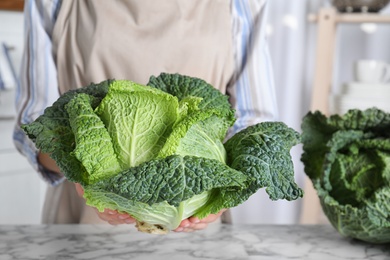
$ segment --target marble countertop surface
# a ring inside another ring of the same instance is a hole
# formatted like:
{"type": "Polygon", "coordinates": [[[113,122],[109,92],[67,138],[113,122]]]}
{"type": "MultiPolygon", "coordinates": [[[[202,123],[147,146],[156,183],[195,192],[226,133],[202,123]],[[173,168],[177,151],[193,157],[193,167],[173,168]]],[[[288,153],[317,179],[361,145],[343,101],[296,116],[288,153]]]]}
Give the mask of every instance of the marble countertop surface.
{"type": "Polygon", "coordinates": [[[20,226],[4,225],[0,227],[0,260],[47,259],[53,260],[60,259],[82,259],[105,260],[116,259],[149,260],[157,259],[162,260],[188,260],[233,259],[266,260],[273,259],[282,260],[286,259],[335,260],[355,260],[366,259],[379,260],[390,259],[390,244],[384,245],[376,245],[342,237],[330,226],[326,225],[218,225],[211,226],[205,230],[189,233],[178,233],[172,232],[166,235],[153,235],[138,232],[130,226],[88,225],[42,225],[20,226]]]}

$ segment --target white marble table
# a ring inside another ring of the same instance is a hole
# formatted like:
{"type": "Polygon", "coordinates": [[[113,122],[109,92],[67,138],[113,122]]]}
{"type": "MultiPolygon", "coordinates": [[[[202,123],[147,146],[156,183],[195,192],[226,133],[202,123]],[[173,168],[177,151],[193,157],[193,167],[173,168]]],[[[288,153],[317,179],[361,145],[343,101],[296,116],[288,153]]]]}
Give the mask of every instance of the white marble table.
{"type": "Polygon", "coordinates": [[[335,259],[344,260],[357,260],[364,259],[379,260],[390,259],[390,244],[384,245],[373,245],[341,237],[331,226],[267,225],[214,225],[205,230],[192,233],[170,233],[166,235],[153,235],[140,233],[128,226],[90,225],[56,225],[48,226],[0,226],[0,260],[44,259],[57,260],[82,259],[105,260],[116,259],[147,260],[183,260],[238,259],[261,260],[275,259],[279,260],[290,259],[331,260],[335,259]]]}

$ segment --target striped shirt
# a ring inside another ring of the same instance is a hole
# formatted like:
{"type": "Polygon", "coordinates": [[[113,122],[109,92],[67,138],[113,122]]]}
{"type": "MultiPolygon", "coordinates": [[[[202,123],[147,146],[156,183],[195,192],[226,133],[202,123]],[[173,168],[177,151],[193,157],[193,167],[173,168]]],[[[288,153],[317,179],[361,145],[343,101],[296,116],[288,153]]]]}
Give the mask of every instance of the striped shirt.
{"type": "MultiPolygon", "coordinates": [[[[272,68],[266,41],[266,0],[231,0],[231,8],[234,62],[235,70],[233,80],[233,86],[229,88],[229,95],[233,105],[237,112],[237,120],[228,136],[248,126],[259,122],[277,120],[277,107],[272,68]]],[[[16,100],[18,117],[14,132],[14,142],[18,150],[25,155],[36,170],[42,174],[43,178],[53,185],[57,185],[63,181],[63,177],[59,177],[58,174],[50,174],[40,171],[37,159],[38,150],[20,128],[21,124],[30,123],[43,113],[44,109],[52,104],[59,96],[56,67],[52,51],[52,33],[61,4],[61,0],[28,0],[25,4],[24,14],[25,20],[25,48],[20,75],[20,85],[17,91],[16,100]]]]}

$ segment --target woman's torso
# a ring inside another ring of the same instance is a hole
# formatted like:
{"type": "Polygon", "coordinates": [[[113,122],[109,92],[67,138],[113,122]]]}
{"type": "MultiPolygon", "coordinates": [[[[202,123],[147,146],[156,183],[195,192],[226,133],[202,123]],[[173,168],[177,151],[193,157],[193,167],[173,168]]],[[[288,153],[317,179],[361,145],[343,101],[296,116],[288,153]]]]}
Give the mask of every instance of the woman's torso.
{"type": "Polygon", "coordinates": [[[53,34],[53,44],[58,74],[60,92],[64,94],[67,90],[85,86],[93,82],[97,83],[109,78],[120,79],[128,79],[145,85],[152,74],[156,76],[162,72],[177,73],[202,78],[224,93],[233,73],[232,27],[231,26],[230,1],[222,0],[199,0],[195,1],[181,0],[168,0],[162,1],[144,0],[140,1],[134,0],[121,1],[89,0],[84,1],[71,0],[63,1],[53,34]]]}

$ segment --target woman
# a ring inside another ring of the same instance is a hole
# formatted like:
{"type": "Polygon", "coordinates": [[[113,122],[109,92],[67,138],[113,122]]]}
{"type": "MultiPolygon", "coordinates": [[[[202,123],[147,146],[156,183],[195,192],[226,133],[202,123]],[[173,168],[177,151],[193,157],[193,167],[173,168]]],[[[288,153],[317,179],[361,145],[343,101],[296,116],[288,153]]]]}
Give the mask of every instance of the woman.
{"type": "MultiPolygon", "coordinates": [[[[48,155],[39,152],[20,129],[20,124],[29,123],[42,113],[45,107],[49,106],[63,93],[71,89],[85,86],[92,82],[100,82],[108,78],[127,79],[143,84],[147,83],[150,75],[157,75],[162,72],[183,74],[204,79],[225,94],[229,94],[231,103],[236,110],[238,119],[232,130],[233,133],[252,124],[267,120],[275,120],[277,112],[273,84],[272,73],[267,51],[264,31],[266,0],[199,0],[195,1],[181,0],[167,0],[163,1],[143,0],[112,1],[98,0],[71,0],[67,1],[29,0],[25,6],[26,32],[26,42],[21,77],[21,85],[17,100],[19,115],[14,136],[16,146],[30,161],[37,170],[50,183],[44,208],[43,223],[96,223],[102,220],[112,224],[133,223],[131,216],[107,209],[103,214],[87,206],[81,196],[82,188],[66,181],[53,161],[48,155]]],[[[190,231],[202,229],[219,218],[222,212],[201,220],[194,218],[185,219],[176,231],[190,231]]]]}

